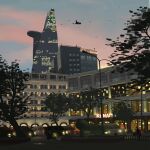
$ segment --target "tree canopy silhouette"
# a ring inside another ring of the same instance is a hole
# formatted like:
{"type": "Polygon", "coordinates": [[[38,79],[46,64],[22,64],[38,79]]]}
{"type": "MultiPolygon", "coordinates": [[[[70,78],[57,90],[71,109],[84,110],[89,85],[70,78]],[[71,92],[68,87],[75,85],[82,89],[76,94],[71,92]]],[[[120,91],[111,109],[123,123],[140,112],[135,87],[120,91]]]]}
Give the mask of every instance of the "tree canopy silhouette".
{"type": "Polygon", "coordinates": [[[57,94],[55,93],[51,93],[51,94],[47,96],[45,102],[47,110],[49,110],[50,114],[51,118],[52,116],[52,121],[54,121],[54,122],[58,127],[58,121],[60,116],[61,116],[66,112],[68,111],[69,107],[69,103],[68,99],[65,94],[60,94],[62,93],[57,94]]]}
{"type": "Polygon", "coordinates": [[[125,121],[127,121],[131,120],[134,114],[134,113],[129,105],[128,105],[124,102],[119,102],[115,105],[114,105],[113,109],[113,113],[114,117],[116,117],[118,119],[123,121],[125,127],[125,121]]]}
{"type": "Polygon", "coordinates": [[[16,118],[26,112],[27,108],[26,106],[28,97],[24,97],[22,94],[22,93],[26,87],[26,86],[25,82],[28,80],[29,74],[24,72],[21,69],[20,71],[19,64],[15,61],[10,64],[12,65],[8,65],[6,61],[0,56],[0,119],[4,121],[9,121],[9,122],[13,127],[15,129],[17,137],[18,136],[24,136],[19,127],[16,121],[16,118]]]}
{"type": "Polygon", "coordinates": [[[108,38],[107,39],[109,42],[109,44],[105,44],[114,48],[115,48],[113,53],[110,56],[111,61],[112,65],[118,66],[117,67],[120,72],[125,71],[133,70],[139,75],[137,76],[142,76],[146,78],[150,77],[149,71],[150,73],[150,50],[149,52],[150,44],[150,9],[146,7],[139,7],[135,12],[131,10],[129,11],[131,14],[131,18],[126,22],[126,26],[124,29],[125,32],[122,34],[115,40],[108,38]]]}
{"type": "Polygon", "coordinates": [[[88,120],[93,113],[93,108],[97,106],[99,102],[98,99],[98,90],[91,88],[89,88],[91,89],[87,91],[83,91],[78,94],[80,95],[70,95],[70,102],[71,100],[70,108],[74,110],[75,111],[83,111],[85,114],[88,120]]]}

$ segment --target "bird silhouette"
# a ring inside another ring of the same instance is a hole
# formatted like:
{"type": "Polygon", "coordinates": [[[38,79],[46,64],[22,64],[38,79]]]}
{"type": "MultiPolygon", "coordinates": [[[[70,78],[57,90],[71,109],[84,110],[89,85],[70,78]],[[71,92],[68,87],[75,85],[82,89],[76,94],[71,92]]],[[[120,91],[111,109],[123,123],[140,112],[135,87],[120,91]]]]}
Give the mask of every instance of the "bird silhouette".
{"type": "Polygon", "coordinates": [[[76,21],[72,24],[80,24],[82,23],[77,20],[74,20],[76,21]]]}

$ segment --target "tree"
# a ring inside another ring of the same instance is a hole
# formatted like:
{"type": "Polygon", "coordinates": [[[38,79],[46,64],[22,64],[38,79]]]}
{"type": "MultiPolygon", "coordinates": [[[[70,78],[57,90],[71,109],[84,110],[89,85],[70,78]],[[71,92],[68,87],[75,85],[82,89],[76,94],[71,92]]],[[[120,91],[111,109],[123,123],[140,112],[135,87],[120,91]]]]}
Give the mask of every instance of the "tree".
{"type": "Polygon", "coordinates": [[[16,132],[16,135],[19,137],[25,136],[24,135],[21,130],[17,123],[16,118],[26,112],[27,108],[26,106],[28,97],[24,97],[22,94],[23,90],[26,88],[26,84],[25,83],[29,78],[29,74],[24,72],[21,69],[20,71],[19,65],[16,61],[11,63],[11,65],[8,65],[5,60],[1,57],[0,58],[0,119],[4,121],[9,121],[9,122],[13,127],[16,132]]]}
{"type": "Polygon", "coordinates": [[[150,76],[149,71],[150,73],[150,50],[149,52],[150,44],[150,36],[149,32],[150,26],[150,10],[146,7],[139,7],[135,12],[130,10],[131,16],[130,20],[127,20],[126,26],[124,29],[125,33],[120,35],[116,40],[113,40],[109,38],[106,39],[111,43],[105,45],[111,46],[116,49],[114,51],[111,55],[110,54],[111,64],[116,66],[121,72],[123,71],[127,71],[132,70],[138,74],[138,76],[144,76],[147,80],[150,76]]]}
{"type": "Polygon", "coordinates": [[[86,116],[89,121],[90,116],[93,112],[93,108],[97,106],[98,102],[97,90],[91,88],[89,91],[84,91],[79,93],[81,94],[72,97],[72,103],[70,107],[74,110],[77,111],[83,111],[86,115],[86,116]]]}
{"type": "Polygon", "coordinates": [[[60,116],[61,116],[66,112],[68,111],[69,107],[69,103],[68,99],[65,94],[62,94],[58,93],[60,94],[51,93],[51,94],[47,96],[46,101],[45,100],[46,107],[49,111],[51,113],[52,119],[58,127],[58,121],[60,116]]]}
{"type": "MultiPolygon", "coordinates": [[[[143,130],[143,125],[142,121],[143,113],[143,91],[149,91],[150,85],[149,80],[146,79],[142,77],[137,78],[139,79],[135,79],[131,80],[131,84],[130,82],[127,87],[129,91],[130,90],[133,92],[131,94],[137,93],[140,94],[140,110],[141,124],[141,130],[143,130]]],[[[138,124],[138,119],[137,122],[138,124]]]]}
{"type": "Polygon", "coordinates": [[[118,102],[115,106],[114,104],[113,111],[113,116],[117,118],[118,120],[122,120],[124,124],[124,128],[125,126],[125,122],[127,122],[131,120],[133,116],[134,112],[132,110],[129,105],[128,105],[124,102],[118,102]]]}

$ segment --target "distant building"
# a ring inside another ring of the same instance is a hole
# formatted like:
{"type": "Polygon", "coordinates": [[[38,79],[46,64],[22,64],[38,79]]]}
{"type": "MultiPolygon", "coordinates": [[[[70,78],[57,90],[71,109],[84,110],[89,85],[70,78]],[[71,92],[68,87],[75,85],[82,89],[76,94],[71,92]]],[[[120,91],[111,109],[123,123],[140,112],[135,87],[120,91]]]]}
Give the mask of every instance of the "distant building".
{"type": "MultiPolygon", "coordinates": [[[[96,55],[91,55],[82,53],[82,49],[90,53],[92,51],[88,49],[83,49],[79,47],[75,46],[60,46],[59,51],[58,48],[58,42],[56,26],[56,21],[54,11],[54,9],[52,9],[48,12],[44,26],[43,32],[33,31],[29,31],[28,30],[27,35],[33,38],[33,58],[32,73],[47,73],[51,72],[55,73],[59,72],[67,74],[71,74],[84,72],[88,71],[97,70],[97,62],[96,55]]],[[[91,50],[94,51],[96,50],[91,50]]]]}
{"type": "MultiPolygon", "coordinates": [[[[68,90],[68,88],[67,75],[63,74],[51,73],[47,74],[43,74],[31,73],[30,75],[30,79],[27,83],[27,87],[23,93],[25,95],[30,95],[28,102],[28,108],[29,112],[27,112],[28,116],[33,117],[36,110],[36,115],[40,117],[45,115],[48,116],[48,112],[46,111],[45,110],[45,106],[44,102],[47,96],[51,93],[64,93],[66,94],[68,90]]],[[[24,115],[26,115],[25,113],[24,115]]]]}
{"type": "Polygon", "coordinates": [[[57,60],[58,44],[56,26],[56,21],[55,16],[54,9],[51,9],[48,13],[46,19],[44,27],[43,32],[29,31],[27,34],[33,38],[33,61],[32,72],[35,73],[42,73],[57,72],[57,60]]]}
{"type": "Polygon", "coordinates": [[[97,51],[93,50],[85,49],[80,49],[81,53],[80,52],[81,66],[81,73],[84,72],[97,70],[97,57],[96,59],[97,55],[95,52],[97,51]],[[82,53],[82,51],[85,51],[89,53],[82,53]],[[92,53],[93,52],[95,53],[92,53]]]}
{"type": "MultiPolygon", "coordinates": [[[[144,131],[150,131],[150,88],[149,86],[150,82],[143,87],[144,88],[143,92],[139,91],[135,91],[134,89],[128,89],[128,85],[131,84],[131,80],[136,78],[138,74],[129,74],[128,72],[120,73],[116,71],[112,73],[113,67],[103,68],[101,71],[101,87],[100,84],[100,75],[98,70],[81,73],[77,74],[67,75],[58,73],[42,74],[38,74],[34,73],[30,74],[30,79],[27,83],[27,87],[22,94],[25,96],[29,95],[28,104],[28,111],[24,114],[17,120],[20,126],[26,124],[31,127],[40,125],[41,126],[47,125],[52,125],[52,120],[49,118],[50,112],[46,110],[45,104],[45,100],[47,96],[51,93],[63,93],[67,95],[71,94],[78,95],[83,91],[91,90],[91,88],[96,89],[102,92],[103,106],[103,114],[104,120],[108,122],[112,121],[113,113],[113,108],[117,102],[124,102],[129,105],[134,112],[134,116],[130,122],[126,122],[126,126],[134,132],[137,126],[141,129],[141,118],[142,116],[143,127],[144,131]],[[141,96],[142,93],[142,98],[141,96]]],[[[67,119],[72,118],[85,117],[86,115],[84,111],[74,111],[71,109],[64,114],[67,119]]],[[[98,104],[97,106],[93,108],[91,116],[100,120],[101,108],[98,104]]],[[[122,125],[121,121],[117,122],[122,125]]],[[[61,120],[65,123],[66,121],[61,120]]],[[[100,97],[97,98],[100,100],[100,97]]]]}
{"type": "Polygon", "coordinates": [[[97,63],[96,54],[90,54],[82,53],[82,50],[85,50],[86,52],[86,49],[81,49],[80,47],[74,46],[67,46],[61,45],[59,49],[58,56],[58,61],[59,59],[58,65],[59,71],[62,73],[67,74],[71,74],[84,72],[88,71],[97,70],[97,63]]]}
{"type": "Polygon", "coordinates": [[[80,56],[80,49],[79,47],[69,46],[62,46],[61,44],[59,51],[60,58],[59,71],[65,74],[69,74],[80,73],[81,71],[81,67],[80,63],[81,65],[80,56]]]}
{"type": "MultiPolygon", "coordinates": [[[[29,96],[28,105],[28,112],[27,112],[18,118],[19,125],[25,124],[31,126],[31,127],[41,125],[39,126],[52,125],[49,116],[50,112],[47,111],[45,105],[45,100],[47,96],[51,93],[63,93],[67,96],[70,94],[74,94],[79,95],[83,91],[91,90],[92,88],[97,90],[103,94],[98,94],[98,99],[102,101],[103,116],[105,121],[112,121],[113,113],[113,108],[115,104],[122,101],[129,105],[135,114],[130,122],[126,122],[125,125],[132,129],[133,132],[137,127],[142,128],[141,125],[142,123],[144,131],[150,131],[150,82],[144,85],[139,86],[135,87],[140,90],[141,86],[143,90],[136,91],[134,88],[129,89],[128,86],[132,84],[131,81],[137,78],[137,73],[132,74],[128,72],[119,73],[118,71],[112,72],[115,68],[111,67],[101,69],[101,75],[97,68],[97,56],[94,50],[83,49],[79,47],[71,46],[62,46],[62,44],[58,50],[57,34],[56,29],[56,23],[54,13],[54,9],[51,9],[48,14],[45,23],[43,31],[44,32],[30,31],[27,34],[33,38],[33,61],[32,72],[30,75],[30,79],[27,83],[27,87],[22,94],[24,96],[29,96]],[[57,70],[61,73],[51,73],[53,72],[57,72],[57,70]],[[83,51],[89,52],[84,54],[83,51]]],[[[71,109],[65,114],[68,120],[69,117],[76,117],[85,116],[85,112],[81,111],[74,111],[71,109]]],[[[98,104],[96,107],[92,109],[92,113],[91,117],[97,118],[101,121],[101,109],[98,104]]]]}

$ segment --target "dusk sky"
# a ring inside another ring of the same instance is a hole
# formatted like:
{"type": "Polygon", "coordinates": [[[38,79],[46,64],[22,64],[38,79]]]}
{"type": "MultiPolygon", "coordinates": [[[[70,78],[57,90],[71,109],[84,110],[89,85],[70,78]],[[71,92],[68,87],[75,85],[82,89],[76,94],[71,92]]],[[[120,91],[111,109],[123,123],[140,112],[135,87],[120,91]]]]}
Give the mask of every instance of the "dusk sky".
{"type": "Polygon", "coordinates": [[[58,40],[59,44],[78,46],[89,49],[96,49],[100,59],[108,58],[113,49],[104,45],[107,43],[106,38],[115,38],[122,33],[122,29],[126,26],[124,24],[129,17],[130,17],[129,10],[135,10],[141,6],[148,6],[148,0],[0,0],[0,54],[9,62],[18,59],[22,69],[31,68],[32,64],[32,59],[33,43],[32,38],[27,36],[27,31],[32,30],[42,32],[47,13],[51,8],[55,9],[56,20],[57,26],[58,40]],[[76,19],[83,23],[80,25],[74,25],[73,23],[76,19]]]}

